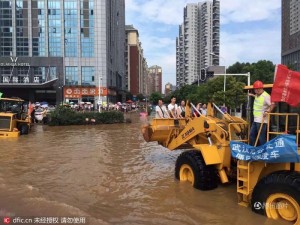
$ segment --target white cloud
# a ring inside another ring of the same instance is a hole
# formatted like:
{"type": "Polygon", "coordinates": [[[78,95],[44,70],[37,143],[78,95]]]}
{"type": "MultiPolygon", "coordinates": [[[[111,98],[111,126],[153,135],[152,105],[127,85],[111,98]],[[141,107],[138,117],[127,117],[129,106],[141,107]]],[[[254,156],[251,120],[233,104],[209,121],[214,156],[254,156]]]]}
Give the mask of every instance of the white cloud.
{"type": "MultiPolygon", "coordinates": [[[[199,0],[153,0],[126,0],[126,11],[131,14],[132,13],[136,15],[141,23],[150,21],[159,23],[175,25],[180,25],[183,21],[183,9],[187,3],[195,3],[202,2],[199,0]]],[[[262,0],[220,0],[221,12],[221,23],[238,22],[247,22],[263,20],[267,19],[271,19],[278,16],[276,13],[281,6],[281,0],[274,0],[270,1],[262,0]]]]}
{"type": "Polygon", "coordinates": [[[140,23],[149,22],[149,21],[166,24],[179,25],[182,21],[183,9],[187,1],[180,0],[176,0],[176,2],[173,0],[147,0],[143,1],[131,0],[126,0],[127,12],[135,14],[138,18],[140,23]]]}
{"type": "Polygon", "coordinates": [[[226,32],[222,32],[221,35],[220,56],[222,56],[220,59],[220,65],[222,64],[228,66],[233,64],[238,61],[241,62],[256,62],[259,60],[269,60],[275,63],[279,63],[280,61],[281,42],[280,37],[280,30],[265,30],[257,29],[246,32],[230,33],[226,32]]]}
{"type": "MultiPolygon", "coordinates": [[[[278,64],[280,61],[281,38],[280,21],[281,16],[280,14],[281,0],[220,0],[221,10],[221,36],[220,54],[224,60],[220,59],[220,64],[231,65],[236,62],[255,62],[261,59],[266,59],[278,64]],[[271,26],[263,31],[262,25],[266,26],[266,21],[271,26]],[[244,26],[249,24],[254,25],[248,28],[244,26]]],[[[148,66],[155,65],[161,66],[163,71],[163,87],[167,82],[176,83],[176,41],[174,34],[178,34],[178,27],[183,21],[183,9],[187,3],[194,3],[201,2],[201,0],[126,0],[126,23],[131,24],[139,30],[140,38],[148,66]]]]}
{"type": "Polygon", "coordinates": [[[232,22],[240,23],[245,22],[250,22],[264,20],[271,20],[281,15],[277,14],[281,6],[281,0],[274,0],[270,1],[262,0],[221,0],[220,6],[221,8],[221,23],[224,24],[232,22]]]}

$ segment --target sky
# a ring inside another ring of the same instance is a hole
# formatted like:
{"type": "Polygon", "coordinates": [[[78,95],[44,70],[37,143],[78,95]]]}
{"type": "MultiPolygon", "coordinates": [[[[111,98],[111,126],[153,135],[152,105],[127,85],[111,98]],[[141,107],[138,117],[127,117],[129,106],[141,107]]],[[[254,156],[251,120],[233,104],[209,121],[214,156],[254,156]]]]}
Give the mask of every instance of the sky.
{"type": "MultiPolygon", "coordinates": [[[[220,0],[220,65],[230,66],[237,62],[256,62],[260,60],[270,60],[275,64],[280,63],[281,47],[281,0],[220,0]]],[[[176,86],[176,37],[178,36],[179,26],[183,21],[183,10],[187,3],[197,3],[202,1],[190,0],[125,0],[126,14],[126,25],[132,25],[138,30],[141,43],[148,66],[157,65],[162,67],[163,90],[165,84],[169,82],[176,86]]]]}

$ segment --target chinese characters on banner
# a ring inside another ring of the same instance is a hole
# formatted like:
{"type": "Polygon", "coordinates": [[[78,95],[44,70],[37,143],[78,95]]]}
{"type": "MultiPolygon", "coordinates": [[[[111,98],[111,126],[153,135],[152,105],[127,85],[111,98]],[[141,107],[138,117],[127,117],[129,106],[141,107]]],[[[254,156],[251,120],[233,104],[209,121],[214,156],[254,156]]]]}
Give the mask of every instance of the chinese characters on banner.
{"type": "MultiPolygon", "coordinates": [[[[82,96],[98,96],[99,94],[98,89],[99,91],[99,88],[91,87],[64,87],[64,98],[82,98],[82,96]]],[[[107,96],[108,92],[106,88],[102,87],[101,88],[101,96],[107,96]]]]}
{"type": "Polygon", "coordinates": [[[233,157],[239,160],[252,161],[261,161],[273,163],[286,162],[300,162],[298,153],[298,149],[296,143],[296,135],[280,135],[263,145],[258,147],[254,147],[241,142],[235,141],[230,142],[231,153],[232,157],[233,157]]]}

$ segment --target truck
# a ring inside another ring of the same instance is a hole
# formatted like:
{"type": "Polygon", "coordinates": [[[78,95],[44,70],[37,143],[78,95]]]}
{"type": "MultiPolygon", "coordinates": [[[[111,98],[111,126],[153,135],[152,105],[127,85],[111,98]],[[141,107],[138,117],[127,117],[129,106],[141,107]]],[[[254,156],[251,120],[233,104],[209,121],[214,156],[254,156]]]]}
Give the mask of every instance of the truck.
{"type": "MultiPolygon", "coordinates": [[[[250,123],[243,118],[232,116],[228,113],[224,113],[213,103],[208,103],[207,112],[206,117],[200,113],[199,117],[192,116],[192,108],[196,109],[192,103],[187,103],[185,111],[187,117],[178,119],[172,118],[154,118],[149,124],[142,126],[142,133],[146,142],[150,142],[155,141],[159,144],[172,151],[180,149],[184,151],[178,157],[175,164],[175,177],[181,182],[189,182],[194,188],[202,190],[211,190],[217,188],[220,183],[223,184],[232,182],[236,182],[237,200],[239,205],[251,208],[256,213],[262,214],[272,219],[282,219],[295,224],[300,224],[300,162],[285,162],[271,163],[260,160],[242,160],[232,157],[232,150],[230,146],[230,142],[249,143],[249,137],[250,123]]],[[[295,143],[297,156],[300,152],[299,143],[299,113],[283,112],[285,113],[269,113],[268,117],[267,136],[268,141],[277,136],[291,132],[296,136],[295,143]],[[275,125],[272,125],[271,121],[275,121],[275,125]]]]}
{"type": "Polygon", "coordinates": [[[3,137],[18,137],[21,135],[25,135],[29,133],[31,126],[31,121],[30,116],[28,113],[28,105],[23,99],[17,98],[0,98],[0,138],[3,137]]]}

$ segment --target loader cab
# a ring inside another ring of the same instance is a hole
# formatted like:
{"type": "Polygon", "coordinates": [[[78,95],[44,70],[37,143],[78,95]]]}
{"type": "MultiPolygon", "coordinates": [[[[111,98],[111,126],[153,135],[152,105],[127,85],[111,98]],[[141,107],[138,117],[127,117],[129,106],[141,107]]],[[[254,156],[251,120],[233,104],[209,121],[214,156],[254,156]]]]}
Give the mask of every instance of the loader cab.
{"type": "Polygon", "coordinates": [[[22,119],[24,120],[27,115],[28,111],[28,104],[23,100],[19,98],[1,98],[0,101],[0,112],[5,113],[12,113],[16,115],[17,119],[21,120],[22,119]]]}
{"type": "Polygon", "coordinates": [[[0,98],[0,137],[16,137],[23,134],[28,134],[29,131],[31,126],[30,118],[28,116],[28,104],[23,100],[19,98],[0,98]]]}
{"type": "MultiPolygon", "coordinates": [[[[299,117],[300,113],[300,106],[298,105],[297,107],[293,107],[283,102],[281,102],[277,104],[278,109],[277,109],[279,113],[285,113],[298,114],[299,117]]],[[[299,128],[297,129],[297,120],[296,116],[289,118],[288,122],[288,126],[289,128],[288,133],[292,134],[296,134],[296,133],[299,128]]],[[[281,129],[282,130],[286,122],[284,119],[285,118],[280,118],[279,123],[279,129],[281,129]]],[[[299,123],[298,126],[299,127],[299,123]]]]}

